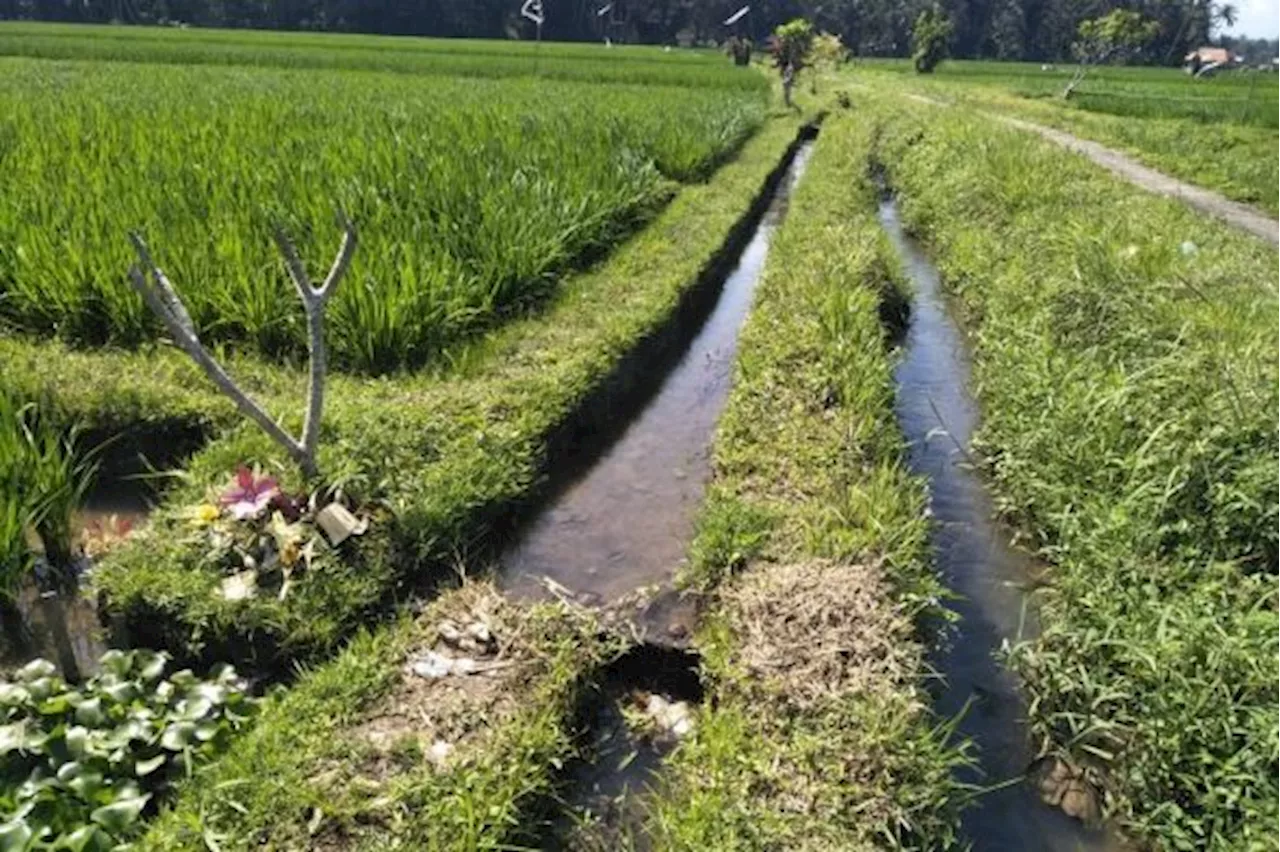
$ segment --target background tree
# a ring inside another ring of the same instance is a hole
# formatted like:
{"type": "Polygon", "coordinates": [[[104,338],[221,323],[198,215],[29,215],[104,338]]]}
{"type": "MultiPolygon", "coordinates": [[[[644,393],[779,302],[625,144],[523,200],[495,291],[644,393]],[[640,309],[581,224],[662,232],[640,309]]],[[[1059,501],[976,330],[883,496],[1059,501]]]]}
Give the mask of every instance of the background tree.
{"type": "Polygon", "coordinates": [[[917,18],[912,33],[912,56],[915,69],[918,73],[931,73],[948,53],[948,42],[953,32],[953,23],[939,8],[935,7],[921,12],[917,18]]]}
{"type": "Polygon", "coordinates": [[[774,32],[773,50],[775,66],[781,70],[790,65],[797,73],[802,69],[810,64],[810,54],[814,44],[815,35],[813,26],[807,19],[797,18],[777,27],[774,32]]]}
{"type": "Polygon", "coordinates": [[[1083,80],[1089,68],[1099,64],[1124,62],[1132,55],[1142,50],[1159,32],[1160,26],[1157,21],[1146,19],[1139,13],[1123,9],[1116,9],[1103,16],[1082,22],[1078,28],[1079,38],[1072,47],[1080,64],[1061,95],[1068,98],[1083,80]]]}
{"type": "Polygon", "coordinates": [[[776,28],[771,40],[771,48],[775,65],[779,70],[782,76],[785,103],[789,108],[792,104],[791,91],[797,76],[801,70],[809,64],[814,38],[813,25],[807,20],[798,17],[776,28]]]}
{"type": "Polygon", "coordinates": [[[814,37],[811,49],[811,60],[816,68],[827,70],[834,70],[848,58],[848,51],[839,35],[831,33],[823,32],[814,37]]]}
{"type": "MultiPolygon", "coordinates": [[[[1135,60],[1177,66],[1189,51],[1208,43],[1237,16],[1235,6],[1222,0],[753,0],[750,13],[732,32],[756,44],[781,24],[803,17],[816,29],[836,35],[859,56],[911,56],[913,24],[928,10],[954,25],[946,44],[946,55],[961,58],[989,57],[1047,62],[1071,61],[1080,24],[1119,9],[1133,12],[1158,23],[1159,30],[1135,60]]],[[[0,18],[144,24],[186,23],[194,26],[347,31],[443,37],[506,38],[528,35],[518,15],[521,0],[0,0],[0,18]]],[[[730,34],[721,22],[745,0],[615,0],[606,22],[595,14],[608,0],[546,0],[547,20],[543,35],[548,40],[598,41],[607,33],[614,42],[674,43],[678,32],[692,33],[699,42],[724,42],[730,34]]]]}

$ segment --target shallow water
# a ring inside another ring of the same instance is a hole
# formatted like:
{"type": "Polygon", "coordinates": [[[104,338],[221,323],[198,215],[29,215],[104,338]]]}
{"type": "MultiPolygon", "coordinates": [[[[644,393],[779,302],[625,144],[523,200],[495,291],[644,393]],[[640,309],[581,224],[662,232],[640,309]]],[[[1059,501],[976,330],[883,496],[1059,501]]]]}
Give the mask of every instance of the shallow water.
{"type": "Polygon", "coordinates": [[[727,399],[739,330],[749,310],[774,231],[785,216],[790,195],[804,171],[814,144],[809,140],[799,148],[756,229],[725,282],[714,308],[683,356],[647,404],[597,462],[545,507],[501,558],[500,584],[517,595],[540,595],[546,577],[592,604],[610,602],[639,588],[667,581],[684,558],[710,471],[709,450],[717,420],[727,399]]]}
{"type": "MultiPolygon", "coordinates": [[[[17,592],[14,611],[7,614],[19,623],[0,625],[0,666],[15,668],[38,656],[53,662],[67,680],[80,680],[97,673],[99,658],[108,648],[95,601],[79,588],[55,592],[40,590],[34,580],[28,580],[17,592]]],[[[71,518],[71,536],[83,545],[89,539],[109,542],[129,534],[145,522],[152,509],[149,492],[140,481],[103,477],[89,492],[71,518]]],[[[42,551],[37,537],[33,545],[42,551]]]]}
{"type": "MultiPolygon", "coordinates": [[[[968,450],[979,412],[970,391],[971,365],[965,342],[948,309],[936,271],[920,247],[904,232],[893,200],[884,200],[879,208],[880,220],[902,260],[913,287],[910,322],[903,357],[895,372],[897,419],[910,445],[909,464],[914,472],[927,478],[934,525],[932,535],[935,560],[944,582],[958,597],[949,607],[961,617],[944,647],[930,659],[944,680],[935,697],[935,711],[950,718],[971,702],[957,730],[978,745],[980,765],[962,779],[982,787],[1020,778],[1034,758],[1027,739],[1024,704],[1012,675],[994,657],[1004,641],[1032,635],[1039,629],[1027,592],[1038,584],[1044,568],[1031,555],[1011,546],[1012,530],[994,520],[994,506],[981,475],[968,463],[968,450]]],[[[975,850],[1107,850],[1119,848],[1112,838],[1043,803],[1028,783],[1021,781],[981,796],[965,816],[963,829],[975,850]]]]}

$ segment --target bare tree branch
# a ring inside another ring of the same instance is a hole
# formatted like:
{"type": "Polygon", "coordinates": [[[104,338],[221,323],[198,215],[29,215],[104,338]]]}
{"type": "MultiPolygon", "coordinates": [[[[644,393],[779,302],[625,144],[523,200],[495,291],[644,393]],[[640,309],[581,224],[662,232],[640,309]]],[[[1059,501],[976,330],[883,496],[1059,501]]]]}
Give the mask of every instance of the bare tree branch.
{"type": "Polygon", "coordinates": [[[259,425],[269,436],[286,450],[309,478],[318,474],[315,459],[323,407],[324,382],[327,371],[327,352],[324,339],[324,306],[348,267],[357,243],[356,229],[341,212],[338,219],[344,228],[344,237],[330,272],[321,288],[313,287],[295,247],[282,230],[276,229],[275,238],[303,305],[308,325],[309,386],[302,441],[293,438],[254,400],[240,388],[200,341],[190,316],[173,286],[155,262],[140,234],[129,235],[142,265],[132,266],[128,273],[134,287],[165,326],[174,340],[197,364],[222,392],[232,400],[240,411],[259,425]],[[150,271],[151,282],[144,271],[150,271]]]}

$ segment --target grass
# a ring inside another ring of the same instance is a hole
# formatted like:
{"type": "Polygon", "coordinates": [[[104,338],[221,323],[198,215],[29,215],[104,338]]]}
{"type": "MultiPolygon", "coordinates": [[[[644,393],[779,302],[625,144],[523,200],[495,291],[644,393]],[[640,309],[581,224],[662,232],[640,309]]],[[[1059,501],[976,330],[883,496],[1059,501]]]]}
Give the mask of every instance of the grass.
{"type": "Polygon", "coordinates": [[[240,738],[222,760],[195,774],[138,845],[140,850],[271,849],[507,849],[535,845],[560,772],[574,752],[572,725],[581,690],[611,651],[591,617],[558,604],[527,608],[511,603],[483,584],[469,584],[438,599],[420,615],[374,635],[363,634],[334,662],[307,674],[294,688],[268,701],[255,728],[240,738]],[[475,618],[488,625],[500,649],[492,658],[505,667],[490,673],[432,681],[405,672],[414,655],[437,646],[437,626],[446,619],[465,626],[475,618]],[[449,743],[447,757],[432,756],[436,743],[449,743]]]}
{"type": "Polygon", "coordinates": [[[339,206],[360,226],[361,248],[327,315],[331,356],[337,367],[377,373],[421,365],[477,331],[541,303],[553,292],[560,274],[600,256],[659,209],[680,183],[703,180],[761,125],[765,104],[762,92],[506,79],[493,81],[382,75],[349,70],[298,72],[280,69],[173,67],[158,76],[145,65],[0,59],[0,71],[10,83],[0,100],[0,160],[7,174],[0,201],[0,323],[24,333],[59,337],[78,346],[134,346],[157,337],[160,327],[126,280],[133,259],[125,232],[138,228],[181,293],[203,338],[279,359],[298,359],[305,349],[304,323],[270,236],[277,222],[298,239],[304,258],[316,273],[331,261],[340,235],[333,216],[339,206]]]}
{"type": "MultiPolygon", "coordinates": [[[[743,236],[755,199],[796,133],[797,118],[775,119],[707,184],[686,188],[658,218],[594,270],[568,279],[547,313],[508,324],[450,372],[383,379],[338,376],[332,384],[321,446],[321,465],[329,479],[380,508],[373,528],[358,542],[320,555],[313,576],[284,601],[260,598],[232,603],[217,595],[222,573],[207,565],[183,507],[204,500],[207,488],[224,483],[239,462],[281,471],[289,488],[298,483],[276,448],[250,424],[235,424],[224,404],[208,407],[192,389],[191,369],[175,353],[115,353],[106,360],[86,355],[52,360],[58,367],[44,376],[22,368],[47,352],[42,345],[10,341],[0,382],[90,425],[144,411],[153,423],[200,415],[215,429],[212,442],[194,456],[150,524],[100,565],[94,577],[118,636],[135,644],[168,649],[185,662],[233,661],[243,671],[281,674],[292,662],[330,655],[365,620],[410,587],[427,587],[457,563],[490,553],[513,517],[544,489],[550,468],[577,429],[598,428],[616,402],[643,380],[638,365],[673,342],[666,330],[674,313],[690,310],[724,262],[723,245],[743,236]]],[[[245,360],[234,365],[272,410],[301,412],[302,382],[299,373],[245,360]]]]}
{"type": "Polygon", "coordinates": [[[953,842],[962,792],[949,773],[964,758],[926,707],[921,619],[938,614],[939,585],[929,567],[924,485],[904,470],[902,441],[892,414],[891,333],[880,316],[902,317],[892,255],[874,218],[875,193],[868,174],[873,130],[856,114],[830,117],[773,245],[753,311],[743,331],[734,387],[714,444],[715,474],[683,583],[715,601],[696,637],[710,689],[694,734],[670,757],[646,825],[657,849],[838,849],[944,847],[953,842]]]}
{"type": "Polygon", "coordinates": [[[1002,112],[1064,130],[1124,151],[1149,166],[1183,180],[1215,190],[1232,199],[1257,206],[1275,217],[1278,209],[1275,111],[1276,83],[1274,75],[1226,75],[1207,81],[1193,81],[1171,69],[1105,68],[1092,72],[1086,91],[1094,87],[1098,93],[1064,102],[1052,95],[1064,85],[1055,72],[1041,72],[1038,66],[986,62],[980,74],[967,70],[972,63],[947,62],[933,79],[882,74],[860,76],[896,90],[909,78],[911,87],[945,100],[980,109],[1002,112]],[[1161,110],[1160,105],[1192,90],[1196,104],[1208,117],[1203,121],[1178,110],[1161,110]],[[1096,98],[1111,98],[1126,109],[1097,109],[1096,98]],[[1032,86],[1027,80],[1052,78],[1052,85],[1032,86]],[[1269,111],[1270,122],[1250,119],[1261,110],[1269,111]]]}
{"type": "Polygon", "coordinates": [[[1123,829],[1157,849],[1228,849],[1263,848],[1276,833],[1276,504],[1277,310],[1275,250],[1215,222],[1205,222],[1176,201],[1153,198],[1042,142],[957,111],[923,113],[898,103],[881,151],[909,226],[929,243],[944,279],[966,315],[975,345],[975,381],[984,415],[978,445],[999,496],[999,504],[1054,566],[1041,599],[1044,633],[1009,654],[1029,693],[1032,729],[1041,747],[1087,767],[1104,786],[1104,809],[1123,829]]]}

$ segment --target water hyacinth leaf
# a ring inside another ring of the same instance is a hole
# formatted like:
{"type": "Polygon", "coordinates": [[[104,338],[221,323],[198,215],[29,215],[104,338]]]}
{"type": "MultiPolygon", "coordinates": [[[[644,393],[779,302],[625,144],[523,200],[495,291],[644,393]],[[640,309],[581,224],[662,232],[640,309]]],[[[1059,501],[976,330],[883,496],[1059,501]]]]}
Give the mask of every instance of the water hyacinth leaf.
{"type": "Polygon", "coordinates": [[[151,681],[158,679],[163,673],[164,669],[168,662],[168,654],[149,652],[145,653],[139,652],[142,657],[142,663],[139,672],[139,677],[144,680],[151,681]]]}
{"type": "Polygon", "coordinates": [[[52,677],[58,672],[55,665],[43,659],[37,659],[25,665],[14,673],[14,677],[18,682],[29,683],[39,679],[52,677]]]}
{"type": "Polygon", "coordinates": [[[88,756],[89,750],[89,730],[81,726],[72,726],[65,731],[64,738],[64,743],[69,753],[77,760],[81,760],[88,756]]]}
{"type": "Polygon", "coordinates": [[[206,722],[197,726],[195,733],[196,739],[201,742],[207,742],[216,738],[221,728],[219,724],[215,722],[206,722]]]}
{"type": "Polygon", "coordinates": [[[34,836],[34,832],[22,818],[0,825],[0,852],[25,852],[34,836]]]}
{"type": "Polygon", "coordinates": [[[139,693],[137,688],[132,682],[120,682],[103,687],[102,692],[114,702],[120,704],[127,704],[136,698],[139,693]]]}
{"type": "Polygon", "coordinates": [[[188,721],[174,722],[166,728],[161,738],[161,744],[163,748],[170,751],[179,752],[189,747],[192,743],[195,735],[196,725],[188,721]]]}
{"type": "Polygon", "coordinates": [[[75,711],[75,719],[78,724],[93,727],[101,726],[106,719],[106,716],[102,709],[101,699],[97,697],[80,702],[75,711]]]}
{"type": "Polygon", "coordinates": [[[121,834],[135,823],[150,798],[150,793],[118,800],[109,805],[99,808],[92,812],[90,816],[91,820],[101,826],[107,831],[113,834],[121,834]]]}
{"type": "Polygon", "coordinates": [[[162,753],[145,760],[140,760],[135,763],[135,772],[137,776],[144,777],[150,774],[162,766],[166,759],[166,755],[162,753]]]}
{"type": "Polygon", "coordinates": [[[26,721],[20,721],[0,726],[0,758],[12,752],[23,750],[26,746],[26,721]]]}
{"type": "Polygon", "coordinates": [[[66,787],[83,800],[93,800],[104,785],[104,777],[99,773],[83,773],[67,783],[66,787]]]}
{"type": "Polygon", "coordinates": [[[199,683],[198,679],[195,676],[189,669],[183,669],[171,675],[169,679],[171,683],[178,687],[189,689],[199,683]]]}
{"type": "Polygon", "coordinates": [[[202,696],[198,696],[194,698],[186,699],[179,703],[178,712],[186,719],[193,721],[199,720],[203,718],[211,712],[214,706],[213,702],[207,698],[202,696]]]}
{"type": "Polygon", "coordinates": [[[61,682],[51,677],[41,677],[27,682],[27,688],[33,700],[42,702],[49,698],[61,684],[61,682]]]}
{"type": "Polygon", "coordinates": [[[105,838],[100,842],[96,842],[101,835],[99,828],[93,825],[86,825],[72,832],[60,840],[57,849],[69,852],[83,852],[87,849],[95,849],[109,846],[110,842],[105,838]]]}
{"type": "Polygon", "coordinates": [[[42,715],[53,716],[65,714],[72,706],[71,700],[67,694],[57,694],[41,702],[38,708],[38,712],[42,715]]]}
{"type": "Polygon", "coordinates": [[[103,672],[116,675],[118,677],[126,677],[129,671],[130,663],[130,656],[123,651],[112,649],[103,654],[100,660],[100,665],[103,672]]]}
{"type": "Polygon", "coordinates": [[[83,774],[84,768],[82,764],[73,760],[59,767],[55,776],[59,782],[66,784],[83,774]]]}

